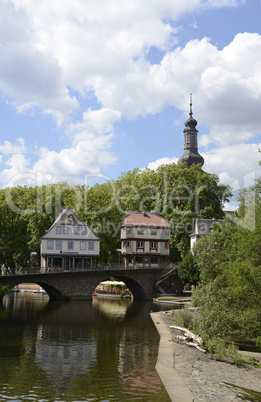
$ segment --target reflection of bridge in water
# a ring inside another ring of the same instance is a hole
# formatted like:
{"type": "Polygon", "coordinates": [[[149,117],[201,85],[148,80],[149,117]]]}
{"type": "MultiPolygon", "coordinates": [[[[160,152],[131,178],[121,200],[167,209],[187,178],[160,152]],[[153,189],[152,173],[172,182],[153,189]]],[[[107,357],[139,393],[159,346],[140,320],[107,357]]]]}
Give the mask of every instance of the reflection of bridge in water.
{"type": "Polygon", "coordinates": [[[72,300],[87,300],[92,298],[92,294],[94,290],[100,282],[107,280],[112,277],[125,283],[131,292],[136,300],[150,300],[162,293],[178,293],[183,289],[183,285],[178,277],[176,268],[167,268],[162,268],[124,269],[112,269],[89,271],[60,272],[40,273],[29,273],[1,276],[0,279],[0,285],[8,285],[12,288],[22,283],[35,283],[42,287],[47,293],[51,300],[60,300],[68,298],[72,300]]]}

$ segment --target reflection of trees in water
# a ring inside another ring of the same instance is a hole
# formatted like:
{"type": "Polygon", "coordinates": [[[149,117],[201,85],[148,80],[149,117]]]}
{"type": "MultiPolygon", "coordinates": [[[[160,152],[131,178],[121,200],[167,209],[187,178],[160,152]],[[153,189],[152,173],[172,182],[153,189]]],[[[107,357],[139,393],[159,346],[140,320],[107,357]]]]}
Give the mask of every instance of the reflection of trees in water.
{"type": "MultiPolygon", "coordinates": [[[[9,317],[6,328],[12,332],[17,329],[16,347],[15,352],[12,356],[14,364],[10,364],[10,359],[2,359],[4,353],[0,351],[0,372],[4,369],[6,376],[0,378],[0,381],[13,387],[11,395],[29,395],[33,387],[39,387],[34,391],[38,394],[35,400],[46,398],[51,401],[55,396],[68,400],[85,400],[92,397],[98,400],[107,399],[113,400],[115,394],[118,401],[124,399],[128,393],[150,392],[149,388],[160,394],[158,400],[169,400],[162,398],[162,386],[155,374],[154,368],[156,363],[158,344],[158,335],[148,315],[151,306],[128,301],[117,300],[117,303],[107,301],[93,306],[91,302],[49,303],[41,312],[27,315],[25,311],[19,318],[13,317],[13,326],[9,317]],[[145,390],[147,384],[148,391],[145,390]]],[[[10,338],[14,344],[14,337],[10,334],[10,338]]],[[[146,400],[153,400],[148,396],[146,400]]]]}

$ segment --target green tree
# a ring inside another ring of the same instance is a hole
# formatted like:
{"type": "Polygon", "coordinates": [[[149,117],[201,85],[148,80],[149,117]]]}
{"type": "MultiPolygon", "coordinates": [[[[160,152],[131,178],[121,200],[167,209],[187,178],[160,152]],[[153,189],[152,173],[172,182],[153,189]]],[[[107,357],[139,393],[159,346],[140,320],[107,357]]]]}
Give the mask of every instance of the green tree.
{"type": "Polygon", "coordinates": [[[90,188],[86,186],[72,186],[66,183],[62,183],[31,187],[22,186],[0,190],[0,262],[6,266],[12,268],[21,265],[30,260],[30,252],[37,252],[40,258],[39,239],[52,224],[63,209],[69,207],[85,222],[89,225],[102,240],[100,258],[101,262],[118,262],[118,254],[116,250],[120,248],[120,231],[122,218],[125,214],[135,211],[153,211],[168,219],[171,224],[171,261],[178,261],[189,251],[189,236],[193,231],[193,222],[196,217],[215,218],[222,216],[222,202],[228,199],[230,192],[228,187],[219,184],[217,176],[204,173],[198,164],[188,168],[185,163],[160,166],[157,170],[143,169],[136,169],[124,173],[116,180],[110,180],[101,184],[96,184],[90,188]]]}
{"type": "Polygon", "coordinates": [[[184,258],[182,260],[178,267],[178,275],[182,282],[186,284],[193,285],[197,285],[199,281],[199,270],[195,261],[192,253],[188,252],[184,258]]]}
{"type": "Polygon", "coordinates": [[[261,253],[260,249],[261,233],[261,202],[259,194],[260,180],[249,190],[241,194],[239,211],[234,219],[227,218],[221,227],[216,226],[211,234],[199,240],[193,249],[195,258],[200,270],[200,289],[193,294],[193,301],[200,308],[200,327],[202,331],[213,337],[252,339],[258,340],[261,330],[261,253]],[[250,215],[247,206],[250,199],[255,200],[254,210],[255,218],[254,226],[252,221],[253,209],[252,202],[249,206],[251,213],[250,215]],[[251,224],[247,221],[251,219],[251,224]]]}
{"type": "Polygon", "coordinates": [[[5,295],[10,293],[11,291],[11,287],[10,289],[9,285],[0,285],[0,299],[2,299],[5,295]]]}
{"type": "Polygon", "coordinates": [[[25,216],[17,212],[24,207],[27,189],[23,187],[15,187],[17,188],[5,189],[0,190],[0,257],[1,263],[12,270],[15,266],[23,264],[24,260],[28,257],[29,253],[27,242],[28,242],[27,223],[25,216]]]}

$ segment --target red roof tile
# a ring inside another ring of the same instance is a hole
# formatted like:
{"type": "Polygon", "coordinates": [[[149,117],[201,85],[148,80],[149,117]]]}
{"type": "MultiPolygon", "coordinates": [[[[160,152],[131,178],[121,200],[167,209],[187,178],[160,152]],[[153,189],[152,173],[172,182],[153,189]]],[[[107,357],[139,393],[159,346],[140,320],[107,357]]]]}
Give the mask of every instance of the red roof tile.
{"type": "Polygon", "coordinates": [[[166,219],[159,215],[152,213],[131,213],[123,217],[122,222],[123,225],[132,226],[144,226],[163,227],[170,227],[170,224],[167,219],[166,219]]]}

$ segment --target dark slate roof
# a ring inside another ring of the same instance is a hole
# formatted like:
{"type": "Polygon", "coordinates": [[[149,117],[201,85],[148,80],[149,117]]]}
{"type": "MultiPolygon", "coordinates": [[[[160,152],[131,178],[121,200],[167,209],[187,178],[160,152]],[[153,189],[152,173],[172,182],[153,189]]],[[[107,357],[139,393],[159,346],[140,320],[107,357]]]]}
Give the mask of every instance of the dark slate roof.
{"type": "Polygon", "coordinates": [[[183,155],[178,159],[178,163],[188,162],[187,163],[189,167],[194,163],[197,164],[204,164],[204,158],[199,154],[197,150],[193,149],[185,149],[183,155]]]}

